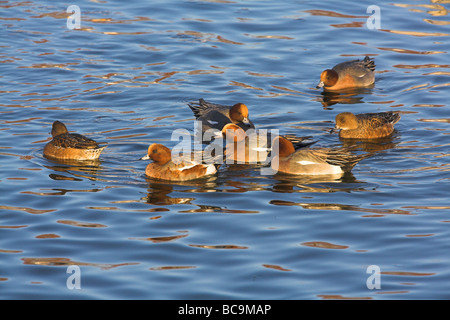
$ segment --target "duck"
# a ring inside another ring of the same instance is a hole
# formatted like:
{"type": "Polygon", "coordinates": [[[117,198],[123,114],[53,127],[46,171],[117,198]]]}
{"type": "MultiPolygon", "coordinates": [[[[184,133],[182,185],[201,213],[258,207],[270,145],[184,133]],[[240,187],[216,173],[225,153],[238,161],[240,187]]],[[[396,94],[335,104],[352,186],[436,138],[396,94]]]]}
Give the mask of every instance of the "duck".
{"type": "Polygon", "coordinates": [[[172,159],[171,150],[167,147],[158,143],[153,143],[148,148],[147,154],[139,160],[154,160],[145,168],[145,173],[148,177],[156,179],[175,181],[185,181],[197,179],[209,176],[216,173],[219,165],[212,163],[203,163],[195,160],[179,159],[179,161],[174,162],[172,159]]]}
{"type": "MultiPolygon", "coordinates": [[[[225,142],[224,158],[227,163],[235,163],[256,164],[265,163],[270,157],[272,150],[272,143],[278,135],[269,131],[255,130],[249,130],[245,131],[235,124],[229,123],[224,126],[221,132],[225,142]]],[[[307,147],[315,143],[316,142],[305,141],[312,138],[310,136],[304,137],[299,137],[291,135],[282,136],[292,142],[295,149],[296,150],[307,147]]]]}
{"type": "Polygon", "coordinates": [[[77,133],[69,133],[65,124],[57,120],[53,122],[51,132],[52,140],[46,144],[43,151],[43,155],[48,158],[64,160],[97,160],[102,152],[107,146],[100,147],[98,143],[94,140],[77,133]]]}
{"type": "Polygon", "coordinates": [[[245,130],[252,129],[256,127],[249,118],[249,111],[247,106],[243,103],[237,103],[233,105],[222,105],[213,103],[206,101],[202,98],[200,98],[198,103],[193,103],[187,104],[193,112],[196,119],[202,122],[202,133],[203,133],[210,129],[221,131],[226,124],[233,123],[245,130]]]}
{"type": "Polygon", "coordinates": [[[335,119],[336,123],[335,128],[333,128],[331,132],[340,128],[339,135],[340,138],[349,139],[376,139],[388,137],[393,133],[395,124],[400,120],[400,113],[390,111],[388,112],[370,113],[354,114],[350,112],[343,112],[338,114],[335,119]]]}
{"type": "Polygon", "coordinates": [[[333,148],[312,148],[296,150],[292,142],[280,135],[273,143],[278,143],[278,154],[271,160],[271,167],[275,172],[294,175],[342,175],[351,171],[356,164],[363,159],[369,156],[369,154],[355,155],[351,153],[350,148],[341,147],[333,148]]]}
{"type": "Polygon", "coordinates": [[[375,61],[368,56],[365,56],[364,60],[353,60],[340,63],[336,65],[331,69],[327,69],[322,72],[320,76],[320,80],[317,88],[323,88],[326,90],[332,91],[353,88],[367,87],[373,85],[375,80],[374,70],[375,72],[375,61]]]}

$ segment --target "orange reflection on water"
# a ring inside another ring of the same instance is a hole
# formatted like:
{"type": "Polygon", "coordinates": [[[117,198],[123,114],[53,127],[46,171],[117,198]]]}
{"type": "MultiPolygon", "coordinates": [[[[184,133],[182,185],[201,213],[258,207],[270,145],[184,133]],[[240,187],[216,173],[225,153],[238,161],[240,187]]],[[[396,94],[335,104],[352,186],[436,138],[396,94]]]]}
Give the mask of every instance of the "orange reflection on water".
{"type": "Polygon", "coordinates": [[[41,239],[49,239],[60,238],[62,237],[56,234],[40,234],[42,235],[38,235],[34,238],[41,239]]]}
{"type": "Polygon", "coordinates": [[[55,222],[62,224],[64,224],[78,227],[93,228],[103,228],[108,226],[101,224],[98,223],[82,222],[71,220],[58,220],[55,222]]]}
{"type": "Polygon", "coordinates": [[[266,264],[261,265],[266,268],[273,269],[280,271],[293,271],[290,269],[284,268],[278,265],[266,264]]]}
{"type": "Polygon", "coordinates": [[[408,49],[396,48],[381,47],[377,47],[377,49],[387,51],[391,51],[399,53],[412,54],[428,55],[433,54],[437,54],[448,53],[445,51],[420,51],[408,49]]]}
{"type": "Polygon", "coordinates": [[[350,247],[345,245],[340,245],[322,241],[311,241],[309,242],[305,242],[301,243],[301,245],[311,247],[321,248],[330,249],[346,249],[350,247]]]}
{"type": "Polygon", "coordinates": [[[56,209],[49,209],[45,210],[41,209],[36,209],[24,207],[8,206],[1,206],[0,204],[0,209],[16,211],[21,211],[26,212],[32,214],[42,214],[56,211],[56,209]]]}
{"type": "Polygon", "coordinates": [[[322,210],[336,210],[341,211],[339,210],[362,212],[369,213],[373,213],[382,215],[389,214],[414,215],[410,212],[405,210],[395,209],[386,209],[366,208],[362,208],[352,205],[335,204],[319,203],[297,203],[289,201],[279,200],[271,200],[270,204],[280,205],[287,206],[300,206],[305,209],[322,210]]]}
{"type": "Polygon", "coordinates": [[[156,271],[173,270],[191,269],[197,268],[197,266],[162,266],[160,267],[153,267],[149,268],[149,270],[156,271]]]}
{"type": "Polygon", "coordinates": [[[24,251],[21,250],[12,250],[0,249],[0,253],[20,253],[24,251]]]}
{"type": "Polygon", "coordinates": [[[387,29],[380,29],[380,31],[381,31],[398,34],[415,36],[418,37],[425,37],[430,36],[434,37],[439,36],[449,36],[450,34],[446,33],[428,32],[408,31],[393,30],[387,29]]]}
{"type": "Polygon", "coordinates": [[[52,266],[68,266],[72,265],[97,267],[101,269],[105,269],[105,270],[114,268],[122,266],[137,265],[140,263],[127,263],[113,264],[97,263],[93,263],[73,261],[68,258],[63,258],[57,257],[59,258],[22,258],[23,264],[28,265],[52,266]]]}
{"type": "Polygon", "coordinates": [[[179,239],[187,237],[189,235],[179,235],[175,236],[165,236],[157,237],[139,238],[130,238],[130,240],[139,240],[150,241],[154,243],[162,243],[174,241],[179,239]]]}
{"type": "Polygon", "coordinates": [[[387,275],[407,276],[431,276],[436,275],[436,273],[432,273],[414,272],[396,271],[381,271],[380,274],[387,275]]]}
{"type": "Polygon", "coordinates": [[[325,16],[343,18],[368,18],[368,16],[357,16],[353,15],[343,14],[337,12],[326,10],[305,10],[305,12],[307,12],[315,16],[325,16]]]}
{"type": "Polygon", "coordinates": [[[209,249],[248,249],[248,247],[247,246],[229,245],[201,245],[189,244],[190,247],[202,248],[209,249]]]}
{"type": "MultiPolygon", "coordinates": [[[[409,8],[413,7],[417,7],[429,9],[434,9],[432,10],[425,11],[429,14],[433,16],[444,16],[448,14],[448,10],[443,6],[438,4],[401,4],[395,3],[392,5],[399,7],[409,8]]],[[[414,11],[423,12],[423,10],[411,9],[409,10],[414,11]]]]}

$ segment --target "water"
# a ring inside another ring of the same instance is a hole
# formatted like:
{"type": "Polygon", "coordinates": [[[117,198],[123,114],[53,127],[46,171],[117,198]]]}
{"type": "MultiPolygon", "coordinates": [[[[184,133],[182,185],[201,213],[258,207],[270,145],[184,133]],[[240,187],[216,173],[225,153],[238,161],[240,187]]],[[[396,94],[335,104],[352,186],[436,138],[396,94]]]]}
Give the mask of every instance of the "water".
{"type": "Polygon", "coordinates": [[[0,150],[1,165],[0,242],[0,299],[440,299],[450,299],[449,121],[448,109],[450,62],[448,1],[379,2],[381,25],[377,31],[366,27],[370,2],[300,1],[127,1],[76,1],[81,11],[81,30],[68,30],[66,9],[72,2],[41,1],[1,1],[0,150]],[[318,146],[339,146],[345,144],[329,132],[337,113],[345,111],[363,112],[398,111],[403,115],[392,138],[382,143],[359,144],[360,150],[372,151],[375,155],[358,163],[350,175],[342,179],[261,175],[258,166],[223,166],[217,176],[200,182],[164,183],[146,179],[144,172],[147,163],[139,160],[153,141],[174,147],[171,135],[174,129],[193,130],[193,115],[186,103],[201,98],[226,105],[244,101],[250,108],[250,117],[258,128],[279,129],[281,134],[314,135],[318,146]],[[109,144],[98,164],[65,164],[44,159],[42,153],[54,120],[65,122],[70,130],[109,144]],[[343,95],[325,95],[315,88],[321,71],[340,62],[366,55],[376,58],[376,87],[343,95]],[[74,265],[80,268],[81,289],[70,289],[68,267],[74,265]],[[367,268],[372,265],[379,267],[380,288],[370,289],[366,283],[377,279],[367,268]]]}

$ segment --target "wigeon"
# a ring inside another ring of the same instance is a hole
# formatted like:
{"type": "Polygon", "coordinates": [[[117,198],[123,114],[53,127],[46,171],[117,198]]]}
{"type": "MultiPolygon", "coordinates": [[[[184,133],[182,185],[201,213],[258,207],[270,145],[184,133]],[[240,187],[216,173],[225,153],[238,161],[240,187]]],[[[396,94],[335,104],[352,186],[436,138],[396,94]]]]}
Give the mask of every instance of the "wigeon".
{"type": "Polygon", "coordinates": [[[146,160],[150,159],[154,161],[147,165],[145,172],[147,176],[157,179],[177,181],[184,181],[196,179],[211,175],[217,173],[217,166],[214,164],[206,164],[198,162],[185,160],[180,159],[179,163],[175,163],[172,161],[171,150],[162,144],[155,143],[150,145],[146,156],[142,157],[141,160],[146,160]]]}
{"type": "Polygon", "coordinates": [[[52,126],[52,140],[45,145],[43,153],[44,156],[49,158],[65,160],[94,160],[98,159],[101,153],[107,146],[100,147],[98,143],[95,141],[82,135],[74,133],[69,133],[65,125],[59,121],[55,121],[52,126]]]}
{"type": "Polygon", "coordinates": [[[228,123],[233,123],[245,130],[247,130],[255,127],[253,123],[249,118],[249,114],[248,107],[242,103],[237,103],[231,106],[221,105],[208,102],[201,98],[198,103],[194,103],[188,104],[193,112],[196,119],[202,122],[202,131],[204,132],[211,128],[220,131],[228,123]]]}
{"type": "Polygon", "coordinates": [[[352,88],[366,87],[372,85],[375,80],[374,69],[375,71],[375,62],[367,56],[362,60],[353,60],[340,63],[335,66],[331,69],[324,70],[320,76],[320,81],[316,88],[322,87],[326,90],[338,90],[352,88]]]}
{"type": "Polygon", "coordinates": [[[287,139],[280,136],[275,143],[278,143],[279,153],[272,159],[271,166],[273,170],[283,173],[297,175],[341,175],[352,170],[353,167],[361,160],[369,156],[368,154],[360,155],[355,155],[350,152],[349,148],[325,148],[305,149],[295,150],[293,143],[287,139]]]}
{"type": "MultiPolygon", "coordinates": [[[[269,131],[257,130],[249,130],[245,131],[235,124],[229,123],[224,126],[222,133],[225,143],[224,154],[226,163],[250,163],[254,164],[266,162],[272,151],[272,143],[278,135],[273,134],[269,131]]],[[[295,150],[309,146],[316,142],[304,142],[312,137],[307,137],[285,136],[285,138],[292,142],[295,150]]]]}
{"type": "Polygon", "coordinates": [[[339,113],[336,117],[336,124],[334,129],[340,129],[339,135],[341,138],[358,139],[374,139],[383,138],[391,135],[394,130],[394,126],[400,119],[400,113],[390,112],[355,114],[348,112],[339,113]]]}

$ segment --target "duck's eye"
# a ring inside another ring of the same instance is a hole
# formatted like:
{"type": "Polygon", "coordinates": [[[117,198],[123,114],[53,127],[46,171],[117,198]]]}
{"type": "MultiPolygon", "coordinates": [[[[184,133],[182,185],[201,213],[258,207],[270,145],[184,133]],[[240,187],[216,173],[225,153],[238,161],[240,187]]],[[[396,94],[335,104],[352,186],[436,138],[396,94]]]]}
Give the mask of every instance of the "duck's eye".
{"type": "Polygon", "coordinates": [[[157,153],[157,149],[153,149],[152,153],[157,153]]]}

